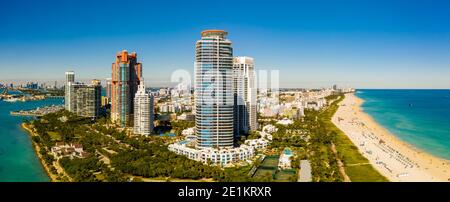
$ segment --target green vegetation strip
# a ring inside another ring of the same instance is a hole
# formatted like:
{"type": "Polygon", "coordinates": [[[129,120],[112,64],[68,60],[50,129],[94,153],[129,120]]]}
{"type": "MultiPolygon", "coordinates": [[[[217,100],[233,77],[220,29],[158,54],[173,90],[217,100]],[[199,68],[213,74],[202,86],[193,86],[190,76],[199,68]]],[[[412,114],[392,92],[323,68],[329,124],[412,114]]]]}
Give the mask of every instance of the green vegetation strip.
{"type": "Polygon", "coordinates": [[[331,119],[336,112],[339,106],[338,105],[345,97],[345,95],[341,95],[338,99],[331,104],[328,109],[321,114],[321,118],[327,130],[336,133],[335,143],[338,154],[342,160],[345,166],[346,173],[350,178],[352,182],[385,182],[389,180],[379,173],[372,165],[368,164],[369,162],[358,150],[358,149],[344,133],[332,123],[331,119]],[[350,164],[363,164],[361,165],[346,166],[350,164]]]}

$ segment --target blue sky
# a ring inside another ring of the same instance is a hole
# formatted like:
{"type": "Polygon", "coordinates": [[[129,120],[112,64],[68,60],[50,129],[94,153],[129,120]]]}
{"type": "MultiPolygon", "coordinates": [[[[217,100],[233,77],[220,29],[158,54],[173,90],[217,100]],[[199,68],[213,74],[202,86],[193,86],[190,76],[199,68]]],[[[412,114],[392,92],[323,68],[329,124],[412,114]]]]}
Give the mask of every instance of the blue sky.
{"type": "Polygon", "coordinates": [[[229,32],[229,38],[233,43],[235,56],[254,56],[257,69],[280,69],[281,87],[327,87],[333,84],[353,86],[359,88],[450,88],[450,1],[349,1],[282,1],[213,1],[99,1],[73,0],[55,1],[16,0],[2,2],[2,11],[0,15],[0,82],[15,80],[63,80],[65,70],[75,70],[78,79],[110,78],[110,67],[115,57],[115,53],[123,49],[136,52],[143,63],[145,81],[155,86],[169,82],[172,71],[179,69],[193,70],[194,51],[195,41],[199,39],[201,31],[205,29],[223,29],[229,32]]]}

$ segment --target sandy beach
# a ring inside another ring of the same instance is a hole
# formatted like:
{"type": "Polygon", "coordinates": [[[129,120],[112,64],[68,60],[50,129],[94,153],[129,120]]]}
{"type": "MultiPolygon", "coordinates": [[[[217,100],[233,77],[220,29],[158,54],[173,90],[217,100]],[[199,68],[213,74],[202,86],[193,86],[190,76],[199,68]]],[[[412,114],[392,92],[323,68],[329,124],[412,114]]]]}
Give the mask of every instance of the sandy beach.
{"type": "Polygon", "coordinates": [[[370,116],[362,111],[361,105],[364,101],[353,94],[346,94],[345,99],[339,104],[339,108],[333,117],[332,122],[347,135],[360,151],[380,173],[388,178],[391,182],[450,182],[450,161],[435,157],[416,148],[400,140],[379,124],[370,116]]]}

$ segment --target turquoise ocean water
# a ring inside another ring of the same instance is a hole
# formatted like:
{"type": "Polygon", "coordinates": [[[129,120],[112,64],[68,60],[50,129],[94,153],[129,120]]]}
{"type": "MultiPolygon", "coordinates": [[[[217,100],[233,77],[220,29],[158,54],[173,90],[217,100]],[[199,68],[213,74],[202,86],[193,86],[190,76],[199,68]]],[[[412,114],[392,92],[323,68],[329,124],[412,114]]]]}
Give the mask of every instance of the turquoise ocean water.
{"type": "Polygon", "coordinates": [[[31,141],[27,133],[20,126],[24,117],[14,116],[10,116],[9,112],[24,109],[30,109],[50,105],[60,105],[64,101],[61,99],[50,99],[46,100],[25,102],[19,102],[9,103],[0,100],[0,182],[44,182],[49,180],[40,164],[38,159],[34,152],[31,141]]]}
{"type": "Polygon", "coordinates": [[[435,156],[450,160],[450,90],[358,90],[356,95],[366,101],[362,106],[363,110],[370,115],[379,123],[400,139],[419,149],[435,156]]]}

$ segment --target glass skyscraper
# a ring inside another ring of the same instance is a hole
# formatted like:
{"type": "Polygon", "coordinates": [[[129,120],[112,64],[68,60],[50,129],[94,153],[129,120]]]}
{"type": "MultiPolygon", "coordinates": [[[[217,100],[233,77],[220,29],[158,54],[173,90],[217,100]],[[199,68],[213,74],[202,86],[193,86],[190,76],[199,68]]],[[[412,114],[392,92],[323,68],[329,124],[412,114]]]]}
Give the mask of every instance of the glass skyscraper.
{"type": "Polygon", "coordinates": [[[111,98],[111,117],[112,121],[122,127],[132,126],[134,106],[134,95],[136,94],[138,86],[140,82],[142,74],[142,64],[137,62],[137,54],[134,52],[130,54],[125,50],[123,50],[116,55],[116,59],[115,63],[112,63],[111,98]]]}
{"type": "Polygon", "coordinates": [[[196,46],[195,75],[195,105],[196,115],[195,130],[197,138],[196,143],[198,148],[224,148],[233,147],[234,143],[233,132],[234,132],[233,119],[234,98],[233,97],[233,77],[232,73],[233,63],[233,51],[231,41],[227,39],[227,32],[220,30],[206,30],[201,33],[201,39],[197,41],[196,46]]]}

